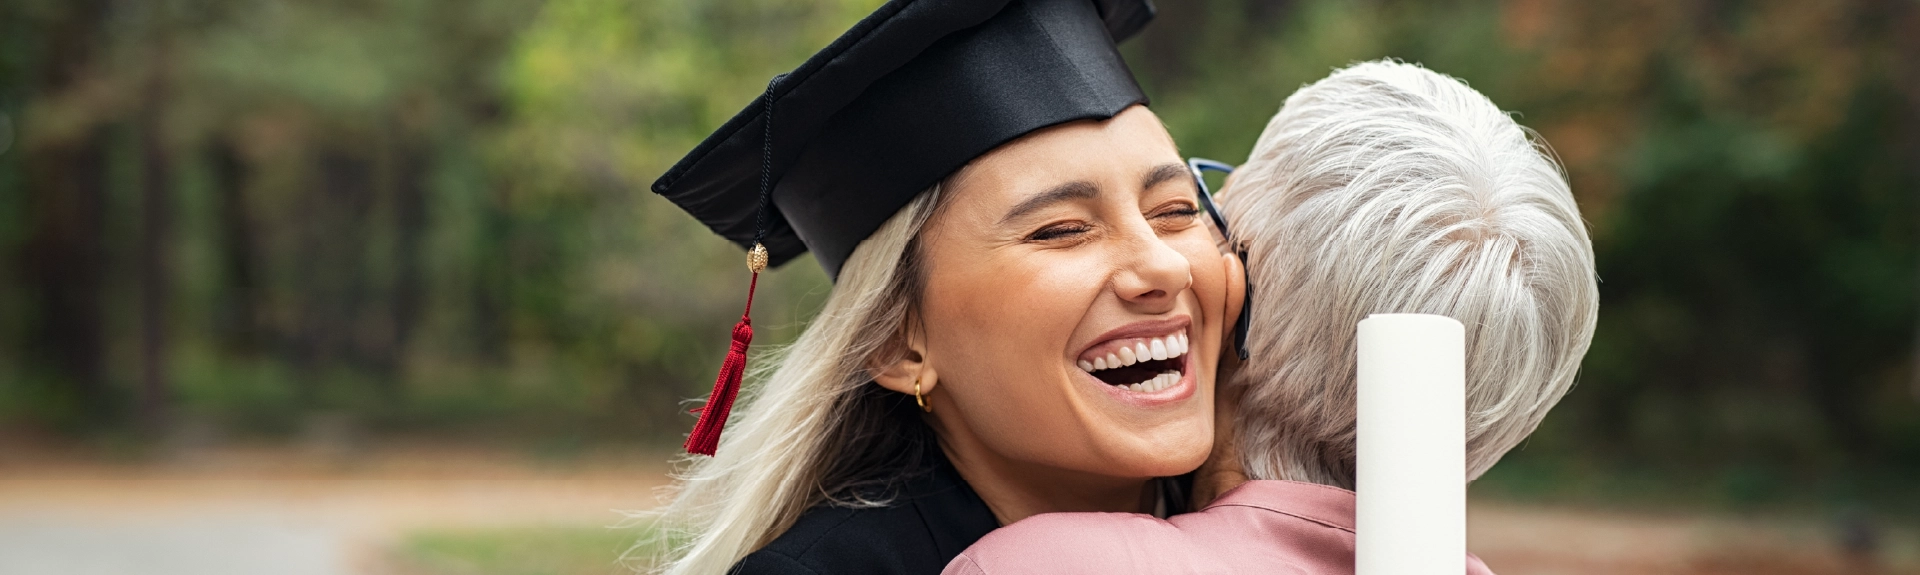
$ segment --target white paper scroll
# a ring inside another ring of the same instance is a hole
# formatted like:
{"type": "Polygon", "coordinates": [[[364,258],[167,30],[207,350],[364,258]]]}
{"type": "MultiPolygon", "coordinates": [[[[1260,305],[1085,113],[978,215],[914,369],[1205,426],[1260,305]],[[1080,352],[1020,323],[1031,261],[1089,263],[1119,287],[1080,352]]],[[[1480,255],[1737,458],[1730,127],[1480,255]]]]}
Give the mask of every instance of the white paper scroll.
{"type": "Polygon", "coordinates": [[[1420,314],[1374,314],[1358,324],[1357,516],[1356,575],[1463,574],[1465,567],[1465,470],[1464,327],[1459,321],[1443,316],[1420,314]]]}

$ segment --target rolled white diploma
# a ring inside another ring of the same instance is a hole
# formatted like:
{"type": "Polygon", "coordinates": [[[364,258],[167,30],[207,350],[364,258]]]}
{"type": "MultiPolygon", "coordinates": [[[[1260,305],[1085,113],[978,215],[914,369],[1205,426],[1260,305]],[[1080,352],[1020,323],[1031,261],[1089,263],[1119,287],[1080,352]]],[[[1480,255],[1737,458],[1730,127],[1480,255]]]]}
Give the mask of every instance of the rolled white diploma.
{"type": "Polygon", "coordinates": [[[1464,325],[1445,316],[1421,314],[1374,314],[1358,324],[1356,574],[1361,575],[1463,574],[1465,569],[1465,474],[1464,325]]]}

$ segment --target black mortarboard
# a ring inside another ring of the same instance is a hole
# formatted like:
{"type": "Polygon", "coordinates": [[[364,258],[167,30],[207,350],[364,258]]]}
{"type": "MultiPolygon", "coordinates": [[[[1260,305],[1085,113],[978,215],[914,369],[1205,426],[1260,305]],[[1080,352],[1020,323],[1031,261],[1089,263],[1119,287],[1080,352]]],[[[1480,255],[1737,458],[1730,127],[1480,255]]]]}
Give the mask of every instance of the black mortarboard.
{"type": "Polygon", "coordinates": [[[1114,45],[1137,31],[1154,16],[1150,0],[891,0],[790,73],[775,78],[761,96],[706,139],[655,182],[652,188],[722,235],[749,249],[749,267],[754,273],[743,315],[734,328],[730,350],[685,447],[689,452],[712,455],[739,390],[752,337],[750,310],[759,272],[768,264],[779,265],[809,250],[833,277],[858,244],[922,191],[993,148],[1038,129],[1074,120],[1107,118],[1146,100],[1114,45]]]}
{"type": "Polygon", "coordinates": [[[746,248],[762,242],[775,267],[809,250],[833,277],[857,245],[916,195],[980,155],[1034,130],[1079,119],[1106,119],[1146,99],[1114,46],[1142,28],[1155,13],[1149,0],[894,0],[884,5],[790,73],[775,79],[763,94],[706,139],[656,181],[652,188],[722,235],[746,248]],[[761,178],[770,180],[772,209],[762,217],[761,178]]]}

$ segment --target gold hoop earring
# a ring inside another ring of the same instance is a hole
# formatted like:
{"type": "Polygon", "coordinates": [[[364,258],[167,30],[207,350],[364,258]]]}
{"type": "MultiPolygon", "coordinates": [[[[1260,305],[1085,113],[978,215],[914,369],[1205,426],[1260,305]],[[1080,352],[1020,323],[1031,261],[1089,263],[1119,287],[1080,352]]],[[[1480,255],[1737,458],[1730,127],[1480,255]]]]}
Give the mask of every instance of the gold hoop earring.
{"type": "Polygon", "coordinates": [[[932,411],[931,407],[922,394],[920,380],[917,376],[914,385],[916,402],[923,411],[929,413],[932,411]]]}

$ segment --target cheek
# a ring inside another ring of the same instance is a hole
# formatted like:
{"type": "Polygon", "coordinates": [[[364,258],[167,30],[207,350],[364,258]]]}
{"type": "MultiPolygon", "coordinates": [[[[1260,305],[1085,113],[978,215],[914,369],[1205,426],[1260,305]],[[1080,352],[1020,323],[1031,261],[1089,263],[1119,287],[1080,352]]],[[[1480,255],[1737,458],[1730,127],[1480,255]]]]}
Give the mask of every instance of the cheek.
{"type": "Polygon", "coordinates": [[[963,265],[944,266],[929,276],[927,298],[932,360],[939,366],[942,382],[978,435],[1016,440],[1011,445],[1024,445],[1036,437],[1057,438],[1083,435],[1082,424],[1062,414],[1063,407],[1075,403],[1068,343],[1102,289],[1105,272],[1093,258],[1071,258],[1043,251],[1002,258],[983,257],[963,265]]]}
{"type": "Polygon", "coordinates": [[[1088,279],[1101,277],[1079,263],[1029,255],[1025,257],[979,258],[965,265],[942,266],[939,273],[928,278],[928,320],[936,355],[945,350],[945,357],[934,358],[958,385],[985,387],[1008,387],[1003,392],[1024,394],[1034,391],[1030,377],[1057,370],[1066,358],[1066,344],[1087,311],[1100,286],[1088,279]]]}
{"type": "Polygon", "coordinates": [[[1206,323],[1205,329],[1211,331],[1219,327],[1224,311],[1228,282],[1222,256],[1210,237],[1204,234],[1194,237],[1189,233],[1180,238],[1169,241],[1170,245],[1188,260],[1193,280],[1190,290],[1199,301],[1206,323]]]}

